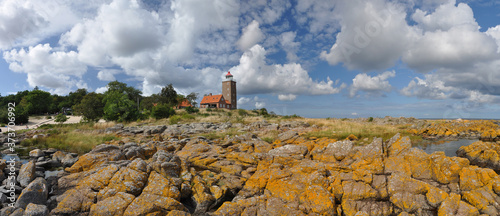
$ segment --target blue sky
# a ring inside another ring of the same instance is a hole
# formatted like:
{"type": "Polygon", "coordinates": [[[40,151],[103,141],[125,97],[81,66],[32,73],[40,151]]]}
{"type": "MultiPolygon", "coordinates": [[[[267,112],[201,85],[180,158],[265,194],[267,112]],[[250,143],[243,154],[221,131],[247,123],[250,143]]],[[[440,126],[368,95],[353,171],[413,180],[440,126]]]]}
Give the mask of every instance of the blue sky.
{"type": "Polygon", "coordinates": [[[80,1],[5,0],[0,3],[0,70],[3,76],[0,82],[0,94],[5,95],[37,87],[55,94],[65,95],[79,88],[86,88],[90,91],[104,92],[107,82],[117,80],[138,88],[146,95],[159,92],[162,86],[172,83],[179,93],[197,92],[201,95],[221,92],[221,82],[225,73],[230,70],[237,82],[239,108],[251,109],[264,107],[281,115],[297,114],[308,117],[367,117],[400,116],[424,118],[500,118],[500,1],[403,0],[334,0],[330,1],[312,0],[293,1],[179,0],[164,1],[106,0],[80,1]]]}

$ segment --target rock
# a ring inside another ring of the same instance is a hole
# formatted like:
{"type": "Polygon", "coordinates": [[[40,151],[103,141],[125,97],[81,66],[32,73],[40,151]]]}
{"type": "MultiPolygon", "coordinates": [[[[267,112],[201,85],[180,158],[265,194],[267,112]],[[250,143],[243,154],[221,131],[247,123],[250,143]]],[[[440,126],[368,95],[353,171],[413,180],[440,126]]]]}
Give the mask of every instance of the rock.
{"type": "Polygon", "coordinates": [[[307,153],[308,152],[307,147],[303,146],[295,145],[289,144],[291,145],[287,145],[277,148],[273,149],[268,152],[268,154],[272,156],[287,157],[291,157],[295,159],[302,159],[307,153]]]}
{"type": "Polygon", "coordinates": [[[189,210],[180,203],[180,197],[179,185],[175,185],[175,182],[165,178],[161,175],[154,171],[152,171],[148,181],[148,185],[143,191],[127,208],[124,215],[144,215],[160,211],[161,212],[165,212],[175,210],[187,211],[189,210]]]}
{"type": "Polygon", "coordinates": [[[136,197],[128,193],[118,192],[115,196],[106,198],[107,199],[102,200],[91,206],[89,215],[94,215],[103,216],[107,215],[111,216],[116,215],[123,215],[124,211],[135,198],[136,197]]]}
{"type": "Polygon", "coordinates": [[[278,139],[282,141],[287,141],[293,138],[296,138],[298,135],[299,134],[295,131],[288,131],[283,133],[282,133],[278,135],[278,139]]]}
{"type": "Polygon", "coordinates": [[[29,153],[30,158],[31,157],[37,158],[39,157],[43,157],[45,155],[43,151],[39,149],[36,149],[31,151],[29,153]]]}
{"type": "Polygon", "coordinates": [[[61,162],[64,167],[70,167],[76,163],[77,162],[79,158],[72,155],[71,154],[67,154],[61,161],[61,162]]]}
{"type": "Polygon", "coordinates": [[[25,208],[29,203],[44,205],[46,204],[48,193],[48,186],[46,180],[40,177],[30,183],[26,188],[22,190],[22,192],[17,200],[15,204],[15,207],[25,208]]]}
{"type": "Polygon", "coordinates": [[[27,205],[26,208],[24,212],[24,216],[47,216],[49,215],[49,211],[46,205],[39,205],[31,203],[27,205]]]}
{"type": "Polygon", "coordinates": [[[24,214],[24,209],[20,208],[16,209],[12,214],[9,215],[12,216],[23,216],[24,214]]]}
{"type": "Polygon", "coordinates": [[[4,207],[6,208],[2,208],[0,212],[0,216],[8,216],[12,214],[16,209],[15,207],[4,207]]]}
{"type": "Polygon", "coordinates": [[[481,167],[490,168],[498,172],[500,171],[500,147],[497,143],[489,142],[485,142],[479,141],[471,144],[472,145],[464,146],[460,147],[457,151],[457,156],[467,158],[471,164],[476,165],[481,167]]]}
{"type": "Polygon", "coordinates": [[[138,158],[125,167],[121,167],[113,176],[109,181],[109,184],[103,189],[99,191],[98,196],[98,200],[102,200],[115,194],[121,192],[129,193],[135,196],[139,195],[146,184],[148,178],[148,174],[147,165],[142,159],[138,158]]]}
{"type": "Polygon", "coordinates": [[[17,178],[21,186],[24,187],[28,186],[29,183],[34,179],[35,179],[35,174],[36,170],[35,163],[32,161],[22,165],[20,171],[19,170],[19,175],[17,178]]]}
{"type": "Polygon", "coordinates": [[[469,215],[473,216],[475,215],[479,215],[479,213],[477,209],[469,204],[465,202],[460,200],[460,195],[452,193],[441,205],[438,210],[438,214],[439,216],[450,215],[469,215]]]}
{"type": "Polygon", "coordinates": [[[52,158],[54,160],[58,160],[56,161],[63,162],[61,161],[65,158],[66,154],[61,151],[55,151],[57,152],[53,153],[52,158]]]}
{"type": "Polygon", "coordinates": [[[62,164],[57,160],[51,159],[50,160],[46,160],[41,162],[37,162],[36,165],[36,166],[45,168],[46,169],[51,169],[59,167],[61,167],[62,164]]]}

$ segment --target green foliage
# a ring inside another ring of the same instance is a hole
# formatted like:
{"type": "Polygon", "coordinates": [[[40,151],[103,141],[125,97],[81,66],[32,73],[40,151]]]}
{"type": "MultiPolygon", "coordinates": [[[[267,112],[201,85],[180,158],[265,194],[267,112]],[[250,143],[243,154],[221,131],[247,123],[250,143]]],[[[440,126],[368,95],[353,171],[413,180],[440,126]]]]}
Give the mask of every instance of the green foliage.
{"type": "Polygon", "coordinates": [[[78,114],[83,116],[84,120],[90,122],[97,122],[104,114],[104,112],[103,95],[92,92],[92,93],[85,95],[79,104],[75,105],[73,108],[74,112],[78,114]]]}
{"type": "Polygon", "coordinates": [[[132,87],[127,86],[127,84],[116,81],[115,81],[108,83],[107,87],[109,88],[105,94],[109,92],[118,92],[123,93],[127,95],[129,99],[135,102],[139,99],[142,92],[132,87]]]}
{"type": "Polygon", "coordinates": [[[104,119],[110,121],[117,121],[121,122],[126,121],[132,121],[137,120],[139,114],[137,110],[136,104],[131,100],[129,98],[127,94],[122,92],[114,91],[108,92],[105,93],[103,101],[105,105],[104,108],[104,119]]]}
{"type": "Polygon", "coordinates": [[[177,105],[178,102],[177,97],[177,93],[173,87],[173,85],[171,84],[166,85],[168,86],[163,87],[161,91],[158,96],[159,96],[160,103],[161,102],[167,104],[168,104],[171,106],[177,105]]]}
{"type": "Polygon", "coordinates": [[[169,105],[165,104],[159,104],[153,108],[151,112],[151,117],[158,119],[167,118],[175,114],[175,112],[169,105]]]}
{"type": "Polygon", "coordinates": [[[367,121],[370,122],[371,122],[375,119],[373,117],[369,117],[367,121]]]}
{"type": "Polygon", "coordinates": [[[246,116],[247,115],[247,111],[243,109],[238,109],[238,114],[241,116],[246,116]]]}
{"type": "Polygon", "coordinates": [[[291,115],[287,115],[280,117],[283,119],[287,119],[298,118],[302,118],[302,117],[295,114],[291,115]]]}
{"type": "Polygon", "coordinates": [[[195,93],[193,92],[191,93],[185,97],[191,104],[192,106],[196,106],[197,102],[196,101],[198,97],[198,93],[195,93]]]}
{"type": "Polygon", "coordinates": [[[172,124],[170,125],[177,124],[180,122],[181,118],[181,116],[175,115],[173,117],[172,115],[169,119],[169,123],[172,124]]]}
{"type": "Polygon", "coordinates": [[[50,116],[46,116],[46,119],[52,119],[52,116],[48,115],[50,116]]]}
{"type": "Polygon", "coordinates": [[[195,116],[185,113],[184,113],[181,115],[182,119],[190,120],[194,120],[195,118],[195,116]]]}
{"type": "Polygon", "coordinates": [[[199,109],[195,107],[186,107],[185,110],[186,112],[191,114],[194,113],[198,113],[199,111],[199,109]]]}
{"type": "Polygon", "coordinates": [[[213,110],[210,108],[206,108],[207,113],[208,112],[212,112],[213,110]]]}
{"type": "Polygon", "coordinates": [[[15,115],[15,121],[16,125],[18,125],[28,123],[29,119],[29,115],[27,110],[24,107],[20,106],[16,106],[15,109],[14,113],[15,115]]]}
{"type": "Polygon", "coordinates": [[[274,138],[270,137],[265,137],[261,138],[262,140],[269,143],[273,143],[274,142],[274,138]]]}
{"type": "Polygon", "coordinates": [[[62,124],[63,123],[67,121],[69,119],[65,114],[61,113],[56,116],[54,121],[62,124]]]}
{"type": "Polygon", "coordinates": [[[48,113],[51,106],[52,98],[51,93],[40,90],[31,90],[27,95],[23,97],[20,103],[25,109],[28,113],[29,115],[40,114],[48,113]]]}

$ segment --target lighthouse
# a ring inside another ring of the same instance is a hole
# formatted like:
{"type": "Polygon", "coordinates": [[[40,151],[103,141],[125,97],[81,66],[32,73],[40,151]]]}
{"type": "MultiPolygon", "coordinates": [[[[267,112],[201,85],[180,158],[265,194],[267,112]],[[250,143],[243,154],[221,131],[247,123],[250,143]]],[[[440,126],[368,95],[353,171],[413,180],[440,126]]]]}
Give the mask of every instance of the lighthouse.
{"type": "Polygon", "coordinates": [[[225,75],[225,79],[222,83],[222,92],[224,99],[228,101],[230,104],[230,109],[237,109],[237,99],[236,82],[233,78],[233,75],[228,71],[229,72],[225,75]]]}

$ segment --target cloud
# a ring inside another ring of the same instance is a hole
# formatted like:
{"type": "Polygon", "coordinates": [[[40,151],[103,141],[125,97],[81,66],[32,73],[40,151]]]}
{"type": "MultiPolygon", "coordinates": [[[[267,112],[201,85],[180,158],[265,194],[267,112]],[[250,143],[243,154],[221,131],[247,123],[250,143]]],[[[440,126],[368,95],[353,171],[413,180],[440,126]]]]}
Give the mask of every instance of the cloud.
{"type": "Polygon", "coordinates": [[[255,102],[255,108],[258,109],[264,108],[266,104],[265,102],[255,102]]]}
{"type": "Polygon", "coordinates": [[[285,94],[287,95],[280,94],[279,96],[278,94],[278,99],[282,101],[291,101],[295,100],[297,96],[293,94],[285,94]]]}
{"type": "Polygon", "coordinates": [[[7,51],[3,53],[3,57],[9,64],[9,69],[13,71],[27,74],[27,80],[30,87],[38,86],[53,89],[53,92],[60,94],[67,94],[74,87],[81,87],[87,85],[83,83],[82,78],[83,74],[87,71],[87,66],[79,61],[76,52],[69,52],[53,51],[52,47],[48,44],[33,46],[29,46],[28,50],[23,49],[7,51]]]}
{"type": "Polygon", "coordinates": [[[485,33],[496,40],[497,46],[497,53],[500,53],[500,25],[497,25],[497,26],[489,28],[485,33]]]}
{"type": "Polygon", "coordinates": [[[237,42],[239,49],[244,51],[258,43],[264,39],[264,35],[260,29],[259,27],[259,23],[257,21],[253,20],[248,26],[243,29],[243,32],[241,37],[237,42]]]}
{"type": "Polygon", "coordinates": [[[95,90],[96,93],[103,93],[107,91],[108,89],[108,87],[106,86],[104,87],[100,87],[95,90]]]}
{"type": "Polygon", "coordinates": [[[121,73],[121,71],[120,70],[106,69],[98,72],[97,78],[102,81],[115,81],[116,79],[114,75],[117,74],[121,73]]]}
{"type": "Polygon", "coordinates": [[[327,81],[321,81],[317,82],[313,81],[306,70],[302,68],[300,64],[295,63],[287,64],[274,64],[270,65],[266,63],[266,50],[259,45],[255,45],[243,54],[240,60],[240,64],[230,69],[231,72],[238,81],[238,92],[243,95],[248,94],[274,94],[315,95],[334,94],[339,93],[343,86],[338,87],[334,87],[334,82],[327,77],[327,81]]]}
{"type": "Polygon", "coordinates": [[[293,62],[297,61],[298,59],[297,52],[300,46],[300,42],[295,42],[296,34],[296,32],[285,32],[280,35],[280,43],[286,53],[286,57],[288,61],[293,62]]]}
{"type": "Polygon", "coordinates": [[[438,6],[432,14],[429,14],[425,11],[419,10],[421,9],[416,9],[415,13],[412,15],[412,19],[417,22],[419,27],[420,27],[425,31],[433,31],[440,30],[445,31],[449,30],[454,27],[461,25],[468,25],[477,27],[478,25],[474,18],[472,9],[466,4],[461,3],[455,6],[456,2],[453,0],[438,6]]]}
{"type": "Polygon", "coordinates": [[[238,105],[242,105],[246,104],[251,101],[251,99],[246,97],[240,97],[237,102],[238,105]]]}
{"type": "Polygon", "coordinates": [[[70,2],[62,1],[19,0],[5,0],[0,3],[0,34],[0,49],[6,49],[19,46],[33,45],[48,37],[52,36],[70,28],[74,24],[78,21],[79,17],[74,12],[70,2]]]}
{"type": "Polygon", "coordinates": [[[355,112],[351,113],[352,116],[358,116],[359,114],[355,112]]]}
{"type": "MultiPolygon", "coordinates": [[[[438,99],[442,100],[447,99],[457,99],[478,104],[489,103],[500,103],[500,97],[498,92],[487,92],[485,88],[489,84],[475,86],[473,87],[456,85],[455,83],[448,84],[449,80],[444,79],[442,74],[437,73],[435,74],[426,74],[423,79],[417,77],[413,80],[409,82],[408,86],[402,89],[400,93],[406,96],[413,96],[426,99],[438,99]]],[[[471,83],[476,83],[473,79],[471,83]]],[[[492,88],[490,90],[494,91],[496,89],[492,88]]]]}
{"type": "Polygon", "coordinates": [[[353,79],[353,83],[350,88],[350,97],[354,97],[358,92],[362,91],[372,96],[380,96],[386,92],[390,92],[392,88],[387,79],[396,76],[395,71],[387,71],[383,73],[376,76],[371,77],[365,73],[360,73],[353,79]]]}
{"type": "Polygon", "coordinates": [[[329,34],[333,34],[336,30],[340,28],[338,21],[341,17],[339,15],[334,9],[338,2],[318,0],[308,0],[306,1],[298,1],[298,2],[295,8],[296,14],[296,18],[299,24],[303,25],[308,28],[311,33],[316,34],[323,32],[325,32],[329,34]]]}
{"type": "Polygon", "coordinates": [[[454,87],[449,87],[445,86],[443,81],[435,79],[435,75],[429,75],[425,75],[425,80],[417,77],[413,80],[410,81],[408,85],[400,91],[403,95],[411,97],[411,96],[415,96],[419,98],[434,99],[445,99],[449,97],[450,92],[456,89],[452,88],[454,87]]]}
{"type": "Polygon", "coordinates": [[[340,16],[341,31],[337,34],[335,43],[328,52],[324,51],[319,56],[333,66],[341,63],[349,69],[353,70],[356,69],[365,71],[380,70],[393,66],[414,39],[417,33],[405,22],[406,12],[395,3],[388,2],[381,0],[373,1],[344,1],[338,2],[335,8],[335,12],[340,16]]]}

